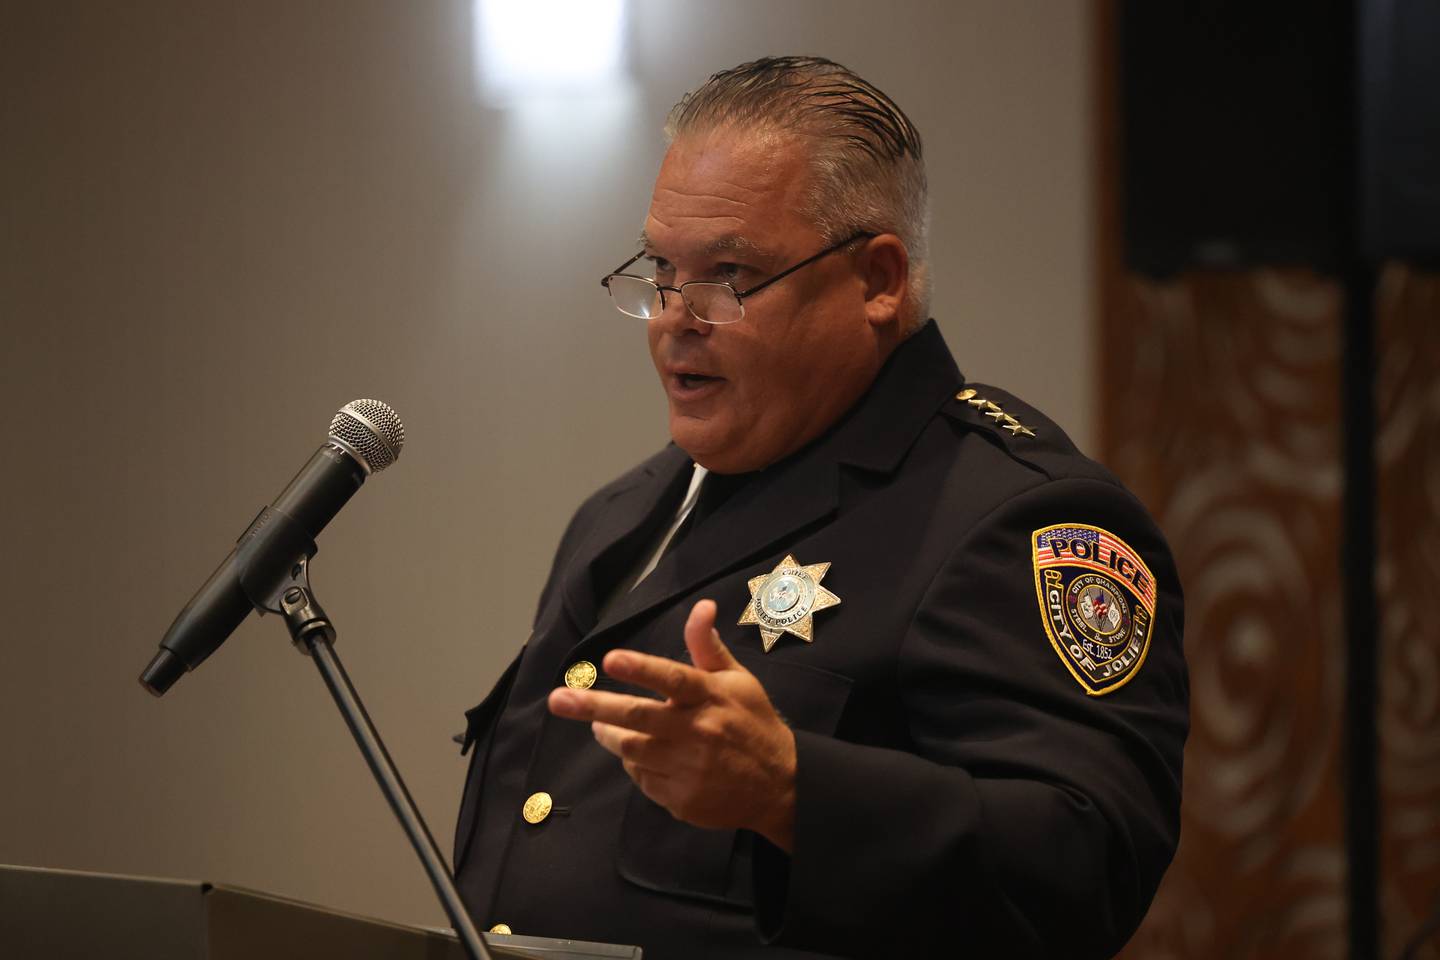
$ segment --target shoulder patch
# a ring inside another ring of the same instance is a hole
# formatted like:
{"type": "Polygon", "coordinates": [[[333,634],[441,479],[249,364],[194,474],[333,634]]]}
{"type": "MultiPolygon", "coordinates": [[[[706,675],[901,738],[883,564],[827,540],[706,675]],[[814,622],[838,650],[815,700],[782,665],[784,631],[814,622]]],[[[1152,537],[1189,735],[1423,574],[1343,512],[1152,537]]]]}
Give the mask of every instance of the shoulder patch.
{"type": "Polygon", "coordinates": [[[1123,540],[1100,528],[1074,522],[1041,528],[1032,533],[1032,556],[1041,616],[1049,640],[1067,669],[1091,697],[1111,693],[1132,679],[1145,660],[1151,640],[1156,602],[1156,583],[1146,563],[1123,540]]]}

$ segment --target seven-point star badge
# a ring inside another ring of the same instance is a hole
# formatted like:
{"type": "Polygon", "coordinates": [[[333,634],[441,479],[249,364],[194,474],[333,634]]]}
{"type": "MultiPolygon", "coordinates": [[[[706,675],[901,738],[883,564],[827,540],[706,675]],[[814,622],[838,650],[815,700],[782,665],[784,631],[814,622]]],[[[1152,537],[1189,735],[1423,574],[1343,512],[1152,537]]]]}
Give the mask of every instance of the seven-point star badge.
{"type": "Polygon", "coordinates": [[[829,562],[801,566],[791,554],[787,556],[769,573],[748,580],[751,598],[738,622],[742,625],[757,624],[761,633],[764,651],[768,653],[783,633],[790,633],[808,642],[813,642],[813,613],[842,603],[841,599],[819,584],[830,567],[829,562]]]}

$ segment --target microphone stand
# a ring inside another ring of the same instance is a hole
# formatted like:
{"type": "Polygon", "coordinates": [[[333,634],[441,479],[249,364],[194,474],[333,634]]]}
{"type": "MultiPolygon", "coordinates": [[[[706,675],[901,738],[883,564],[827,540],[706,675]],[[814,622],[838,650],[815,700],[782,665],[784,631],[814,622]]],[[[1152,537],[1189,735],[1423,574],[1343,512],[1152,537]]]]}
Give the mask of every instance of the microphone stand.
{"type": "Polygon", "coordinates": [[[314,553],[313,540],[292,568],[289,580],[255,606],[261,610],[282,614],[297,650],[312,658],[386,799],[414,848],[455,932],[471,960],[492,960],[492,955],[471,920],[439,850],[334,649],[335,628],[314,597],[308,578],[308,559],[314,553]]]}

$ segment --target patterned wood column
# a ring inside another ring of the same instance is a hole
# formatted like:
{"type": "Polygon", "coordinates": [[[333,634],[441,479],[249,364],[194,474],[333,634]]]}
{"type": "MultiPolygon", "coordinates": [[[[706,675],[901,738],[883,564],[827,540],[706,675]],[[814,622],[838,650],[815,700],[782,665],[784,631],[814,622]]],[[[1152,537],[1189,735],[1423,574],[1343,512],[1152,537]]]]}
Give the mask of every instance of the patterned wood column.
{"type": "MultiPolygon", "coordinates": [[[[1256,271],[1248,273],[1191,275],[1166,285],[1124,275],[1113,279],[1106,322],[1104,457],[1151,507],[1176,551],[1187,591],[1186,645],[1192,673],[1192,735],[1187,750],[1182,848],[1146,923],[1126,957],[1343,957],[1345,948],[1344,854],[1340,757],[1344,663],[1339,610],[1339,292],[1331,282],[1299,272],[1256,271]]],[[[1382,275],[1379,306],[1379,580],[1384,621],[1381,655],[1382,921],[1386,957],[1396,957],[1440,894],[1440,553],[1440,278],[1393,266],[1382,275]]],[[[1433,942],[1419,956],[1440,959],[1433,942]]]]}
{"type": "MultiPolygon", "coordinates": [[[[1387,957],[1395,957],[1425,919],[1440,909],[1440,276],[1394,266],[1383,273],[1379,288],[1377,416],[1381,424],[1378,449],[1379,528],[1378,533],[1380,606],[1382,611],[1381,688],[1379,725],[1382,810],[1382,915],[1387,957]]],[[[1440,960],[1439,935],[1417,956],[1440,960]]]]}
{"type": "Polygon", "coordinates": [[[1339,781],[1343,657],[1339,600],[1339,292],[1332,283],[1302,272],[1260,271],[1241,274],[1195,274],[1165,285],[1127,276],[1115,278],[1104,326],[1104,458],[1150,507],[1176,552],[1186,592],[1186,648],[1192,683],[1192,731],[1186,758],[1182,847],[1145,926],[1126,954],[1133,957],[1341,957],[1344,949],[1344,868],[1339,781]]]}

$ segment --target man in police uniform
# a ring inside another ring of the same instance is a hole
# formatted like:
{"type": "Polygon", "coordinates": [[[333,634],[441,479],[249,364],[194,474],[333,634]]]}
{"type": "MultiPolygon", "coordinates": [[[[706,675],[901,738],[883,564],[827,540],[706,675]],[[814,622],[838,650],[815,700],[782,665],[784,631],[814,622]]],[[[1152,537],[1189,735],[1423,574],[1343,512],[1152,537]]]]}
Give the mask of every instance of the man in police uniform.
{"type": "Polygon", "coordinates": [[[1105,957],[1118,950],[1141,920],[1178,840],[1182,748],[1188,725],[1180,585],[1164,541],[1141,505],[1105,470],[1082,456],[1054,423],[1006,392],[964,380],[926,309],[925,184],[919,136],[899,108],[866,81],[823,59],[779,57],[718,74],[675,107],[638,257],[604,280],[618,309],[643,321],[669,406],[672,445],[591,496],[568,525],[543,592],[531,638],[485,702],[467,714],[471,764],[455,842],[458,883],[478,924],[506,932],[639,944],[651,958],[950,955],[1105,957]]]}

